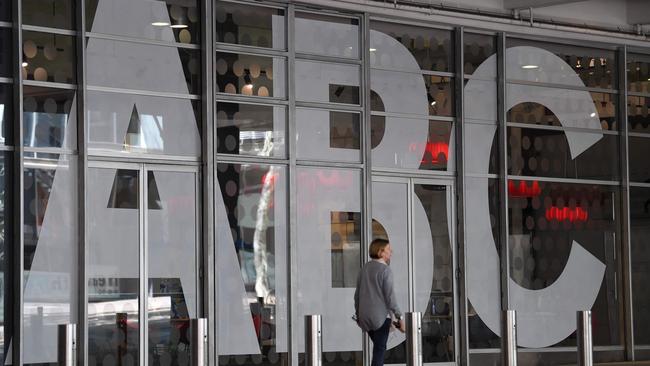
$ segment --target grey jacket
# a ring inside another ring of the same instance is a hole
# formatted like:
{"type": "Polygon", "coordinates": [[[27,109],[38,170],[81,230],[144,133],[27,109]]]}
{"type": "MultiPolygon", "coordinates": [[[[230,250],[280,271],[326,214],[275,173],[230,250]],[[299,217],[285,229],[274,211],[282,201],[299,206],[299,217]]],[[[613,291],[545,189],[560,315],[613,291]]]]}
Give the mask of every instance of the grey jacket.
{"type": "Polygon", "coordinates": [[[357,284],[354,297],[355,305],[355,312],[359,326],[365,331],[375,330],[381,328],[390,313],[401,319],[401,312],[398,306],[393,285],[393,274],[391,268],[384,263],[376,260],[371,260],[364,265],[357,279],[357,284]]]}

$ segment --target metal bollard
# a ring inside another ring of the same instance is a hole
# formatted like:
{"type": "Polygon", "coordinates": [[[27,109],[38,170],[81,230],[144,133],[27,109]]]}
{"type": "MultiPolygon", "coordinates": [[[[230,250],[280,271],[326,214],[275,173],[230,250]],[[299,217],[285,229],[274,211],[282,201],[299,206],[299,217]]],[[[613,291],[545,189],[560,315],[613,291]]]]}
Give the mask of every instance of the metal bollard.
{"type": "Polygon", "coordinates": [[[407,366],[422,366],[423,362],[422,347],[422,327],[421,320],[423,315],[419,312],[407,312],[405,316],[406,350],[407,354],[406,363],[407,366]]]}
{"type": "Polygon", "coordinates": [[[207,352],[208,333],[207,320],[206,318],[190,319],[191,345],[191,366],[204,366],[208,365],[207,352]]]}
{"type": "Polygon", "coordinates": [[[502,313],[501,334],[502,350],[502,365],[507,366],[517,366],[517,351],[516,318],[516,314],[515,310],[504,310],[502,313]]]}
{"type": "Polygon", "coordinates": [[[305,315],[305,350],[306,366],[322,366],[322,340],[321,315],[305,315]]]}
{"type": "Polygon", "coordinates": [[[593,344],[592,333],[591,310],[577,311],[577,334],[578,366],[593,366],[593,344]]]}
{"type": "Polygon", "coordinates": [[[76,363],[76,324],[60,324],[58,327],[58,340],[57,350],[58,366],[74,366],[76,363]]]}

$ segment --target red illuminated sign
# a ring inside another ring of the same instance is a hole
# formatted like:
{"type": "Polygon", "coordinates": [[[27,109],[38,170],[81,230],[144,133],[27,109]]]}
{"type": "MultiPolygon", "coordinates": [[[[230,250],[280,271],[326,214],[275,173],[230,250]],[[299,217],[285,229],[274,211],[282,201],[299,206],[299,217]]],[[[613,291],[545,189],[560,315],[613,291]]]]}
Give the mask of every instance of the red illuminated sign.
{"type": "Polygon", "coordinates": [[[559,221],[582,222],[586,222],[588,218],[588,212],[580,207],[572,208],[566,207],[560,208],[553,206],[546,209],[546,220],[550,221],[554,220],[559,221]]]}
{"type": "Polygon", "coordinates": [[[509,179],[508,184],[508,190],[509,196],[519,198],[536,197],[541,194],[541,189],[538,181],[533,181],[530,186],[524,181],[520,181],[518,185],[513,181],[509,179]]]}
{"type": "Polygon", "coordinates": [[[421,144],[411,143],[408,149],[412,152],[422,151],[423,157],[421,161],[422,164],[435,164],[446,163],[448,160],[449,148],[449,144],[445,142],[440,141],[436,142],[428,142],[423,147],[421,144]],[[429,153],[428,157],[426,153],[429,153]],[[427,159],[430,157],[430,160],[427,159]]]}

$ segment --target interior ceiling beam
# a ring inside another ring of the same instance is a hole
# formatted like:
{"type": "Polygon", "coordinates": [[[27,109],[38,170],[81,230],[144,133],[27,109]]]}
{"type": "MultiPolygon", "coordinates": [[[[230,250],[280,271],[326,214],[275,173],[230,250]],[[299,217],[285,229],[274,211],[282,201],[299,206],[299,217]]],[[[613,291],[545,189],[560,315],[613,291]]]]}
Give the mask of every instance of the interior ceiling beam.
{"type": "Polygon", "coordinates": [[[519,9],[538,8],[551,6],[556,5],[561,5],[571,3],[582,2],[587,0],[504,0],[504,9],[519,9]]]}

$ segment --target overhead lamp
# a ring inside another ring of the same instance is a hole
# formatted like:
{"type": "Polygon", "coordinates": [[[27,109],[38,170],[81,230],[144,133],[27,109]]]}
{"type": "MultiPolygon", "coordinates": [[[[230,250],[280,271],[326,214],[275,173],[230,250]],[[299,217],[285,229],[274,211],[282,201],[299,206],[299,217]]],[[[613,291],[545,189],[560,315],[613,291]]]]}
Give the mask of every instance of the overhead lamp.
{"type": "Polygon", "coordinates": [[[596,113],[594,112],[593,111],[590,115],[591,119],[592,118],[596,117],[596,113]]]}
{"type": "Polygon", "coordinates": [[[435,106],[437,103],[437,101],[433,100],[430,104],[431,106],[435,106]]]}
{"type": "Polygon", "coordinates": [[[528,65],[524,65],[523,64],[522,69],[536,69],[540,67],[537,65],[529,64],[528,65]]]}
{"type": "Polygon", "coordinates": [[[180,24],[174,24],[169,27],[176,29],[181,29],[188,28],[188,25],[186,24],[182,24],[178,23],[180,24]]]}
{"type": "Polygon", "coordinates": [[[178,17],[176,20],[172,20],[172,25],[171,23],[170,27],[176,29],[181,29],[188,28],[188,25],[184,18],[185,17],[178,17]]]}
{"type": "Polygon", "coordinates": [[[170,24],[169,22],[161,21],[156,21],[151,23],[152,26],[161,27],[169,26],[170,24]]]}
{"type": "Polygon", "coordinates": [[[376,48],[370,48],[369,51],[372,52],[376,52],[376,48]]]}
{"type": "Polygon", "coordinates": [[[26,62],[22,62],[22,67],[27,67],[29,64],[26,62]]]}

